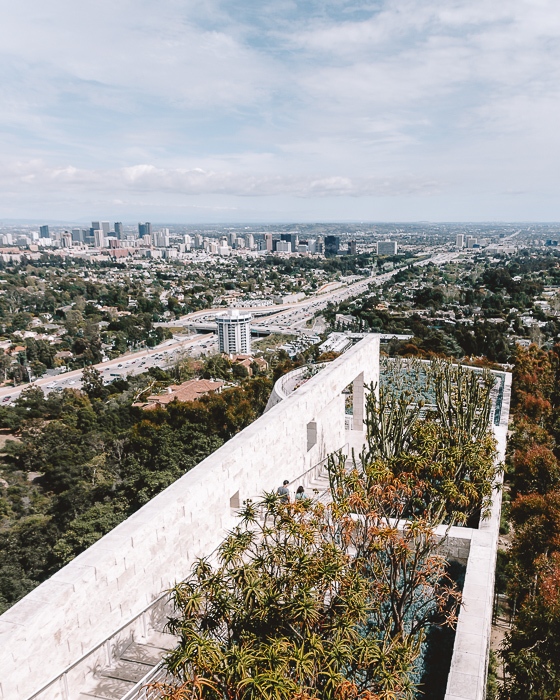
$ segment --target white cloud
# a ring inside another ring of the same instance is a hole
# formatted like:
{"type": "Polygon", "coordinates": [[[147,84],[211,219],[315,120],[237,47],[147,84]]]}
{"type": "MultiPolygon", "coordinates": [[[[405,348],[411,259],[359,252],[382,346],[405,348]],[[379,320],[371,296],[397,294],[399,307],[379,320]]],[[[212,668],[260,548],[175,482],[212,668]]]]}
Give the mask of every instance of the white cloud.
{"type": "Polygon", "coordinates": [[[433,193],[439,189],[438,183],[425,179],[384,177],[386,178],[364,177],[351,178],[338,176],[324,177],[288,176],[208,171],[198,168],[191,170],[158,168],[152,165],[142,164],[113,170],[85,170],[71,166],[51,168],[40,162],[20,163],[4,164],[0,172],[0,181],[5,187],[10,185],[14,191],[25,192],[25,187],[40,187],[42,192],[65,190],[72,188],[85,188],[89,190],[137,193],[167,193],[191,196],[213,194],[221,194],[245,197],[258,197],[284,195],[300,197],[381,196],[398,196],[411,193],[420,194],[433,193]]]}
{"type": "Polygon", "coordinates": [[[149,195],[179,205],[182,197],[277,197],[336,202],[341,214],[348,198],[402,198],[418,209],[418,197],[428,201],[453,193],[481,201],[493,192],[520,191],[534,204],[542,191],[558,186],[560,79],[560,5],[552,0],[381,0],[375,10],[351,1],[301,5],[291,2],[240,2],[180,0],[85,0],[78,4],[66,0],[30,1],[6,7],[0,27],[1,79],[0,149],[6,162],[0,177],[5,192],[20,192],[22,202],[45,201],[44,192],[85,200],[93,190],[101,202],[149,195]]]}

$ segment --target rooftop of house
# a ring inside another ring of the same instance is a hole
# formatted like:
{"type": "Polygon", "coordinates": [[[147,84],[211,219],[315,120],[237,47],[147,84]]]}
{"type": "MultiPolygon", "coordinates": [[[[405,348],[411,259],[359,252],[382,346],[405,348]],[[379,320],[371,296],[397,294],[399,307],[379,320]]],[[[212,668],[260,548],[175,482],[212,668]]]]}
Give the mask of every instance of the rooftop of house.
{"type": "Polygon", "coordinates": [[[224,384],[223,381],[200,379],[191,379],[179,385],[171,385],[167,388],[167,392],[162,394],[148,396],[147,401],[141,406],[145,409],[152,409],[159,405],[163,406],[175,400],[186,402],[197,400],[203,395],[220,391],[224,384]]]}

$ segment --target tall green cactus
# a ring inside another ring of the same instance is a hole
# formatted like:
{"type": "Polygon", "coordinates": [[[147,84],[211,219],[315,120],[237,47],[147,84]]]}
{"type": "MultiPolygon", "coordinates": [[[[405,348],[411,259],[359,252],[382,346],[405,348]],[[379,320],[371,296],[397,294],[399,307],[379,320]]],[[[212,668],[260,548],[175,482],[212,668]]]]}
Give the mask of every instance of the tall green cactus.
{"type": "Polygon", "coordinates": [[[370,385],[367,389],[366,398],[366,431],[367,441],[361,461],[371,461],[378,458],[389,459],[396,456],[407,449],[414,426],[420,415],[424,402],[416,402],[411,392],[405,390],[397,394],[380,387],[378,399],[374,386],[370,385]]]}
{"type": "Polygon", "coordinates": [[[481,372],[476,372],[468,368],[452,364],[446,361],[435,361],[431,367],[437,407],[436,418],[449,432],[454,445],[458,445],[466,441],[479,441],[488,433],[491,408],[491,392],[495,382],[495,378],[490,371],[486,369],[481,372]]]}
{"type": "Polygon", "coordinates": [[[384,470],[395,475],[407,475],[421,487],[422,496],[416,498],[414,508],[435,522],[462,522],[481,509],[484,513],[491,503],[494,483],[500,467],[495,461],[494,442],[490,428],[494,375],[487,370],[482,371],[439,360],[432,362],[398,361],[387,366],[378,394],[375,385],[366,386],[366,443],[358,461],[354,460],[351,470],[343,455],[335,455],[329,461],[329,478],[335,502],[343,498],[350,485],[355,495],[362,488],[367,494],[384,470]]]}

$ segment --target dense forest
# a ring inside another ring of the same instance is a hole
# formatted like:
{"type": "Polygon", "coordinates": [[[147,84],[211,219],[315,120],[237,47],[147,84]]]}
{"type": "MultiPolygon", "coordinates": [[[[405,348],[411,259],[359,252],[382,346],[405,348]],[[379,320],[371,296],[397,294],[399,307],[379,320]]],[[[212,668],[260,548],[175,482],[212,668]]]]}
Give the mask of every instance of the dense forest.
{"type": "Polygon", "coordinates": [[[116,381],[105,387],[95,369],[86,369],[83,391],[68,389],[45,396],[39,388],[25,390],[13,407],[0,407],[0,425],[18,438],[6,442],[2,468],[6,477],[0,484],[0,613],[176,480],[263,412],[272,386],[271,380],[265,376],[237,380],[238,385],[191,403],[173,402],[163,409],[144,411],[133,405],[143,395],[171,383],[172,377],[158,369],[145,376],[116,381]]]}

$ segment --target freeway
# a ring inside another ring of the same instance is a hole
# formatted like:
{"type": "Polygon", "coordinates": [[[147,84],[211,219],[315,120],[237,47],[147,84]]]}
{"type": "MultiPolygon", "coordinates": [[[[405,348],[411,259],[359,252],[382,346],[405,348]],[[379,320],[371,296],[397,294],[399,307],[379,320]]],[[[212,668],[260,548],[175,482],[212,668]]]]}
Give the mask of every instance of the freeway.
{"type": "MultiPolygon", "coordinates": [[[[255,307],[246,309],[254,315],[253,325],[263,332],[278,332],[289,334],[314,331],[305,328],[306,323],[327,306],[328,302],[337,303],[366,291],[370,285],[381,285],[398,273],[398,269],[373,277],[364,278],[352,284],[337,287],[297,302],[280,305],[255,307]]],[[[120,377],[145,372],[151,367],[157,366],[162,367],[171,365],[180,355],[187,352],[193,355],[217,352],[217,339],[215,333],[206,333],[205,335],[195,334],[183,339],[167,340],[158,346],[123,355],[115,359],[95,365],[106,383],[120,377]]],[[[80,388],[82,370],[78,369],[55,376],[42,377],[31,384],[41,388],[45,393],[66,388],[80,388]]],[[[224,306],[193,312],[172,322],[157,324],[161,326],[190,328],[198,321],[205,324],[213,322],[216,316],[225,311],[224,306]]],[[[427,258],[410,263],[416,266],[424,266],[432,263],[440,266],[460,256],[460,252],[434,253],[427,258]]],[[[16,387],[0,387],[0,404],[12,403],[30,384],[22,384],[16,387]]]]}
{"type": "MultiPolygon", "coordinates": [[[[263,331],[270,327],[271,332],[279,332],[290,333],[303,331],[306,323],[319,311],[325,308],[329,302],[337,303],[366,291],[371,284],[380,285],[387,281],[399,272],[399,267],[389,272],[373,277],[366,277],[352,284],[337,286],[336,289],[326,290],[327,284],[316,294],[300,301],[284,304],[250,307],[244,309],[253,315],[252,328],[261,326],[263,331]]],[[[200,322],[205,325],[214,321],[216,316],[227,311],[222,306],[190,313],[174,321],[158,324],[170,327],[193,327],[195,322],[200,322]]],[[[440,266],[458,257],[463,253],[455,251],[451,252],[435,253],[424,259],[411,262],[413,266],[424,266],[432,263],[440,266]]]]}
{"type": "MultiPolygon", "coordinates": [[[[168,340],[158,346],[123,355],[115,359],[95,365],[106,383],[118,378],[124,378],[130,374],[139,374],[147,371],[152,367],[162,367],[169,366],[183,354],[189,352],[194,355],[206,351],[217,351],[215,334],[198,335],[180,340],[168,340]]],[[[19,396],[21,392],[30,386],[40,387],[45,393],[66,388],[80,388],[82,371],[79,369],[53,376],[43,377],[29,384],[22,384],[16,387],[0,387],[0,402],[4,404],[11,403],[19,396]]]]}

